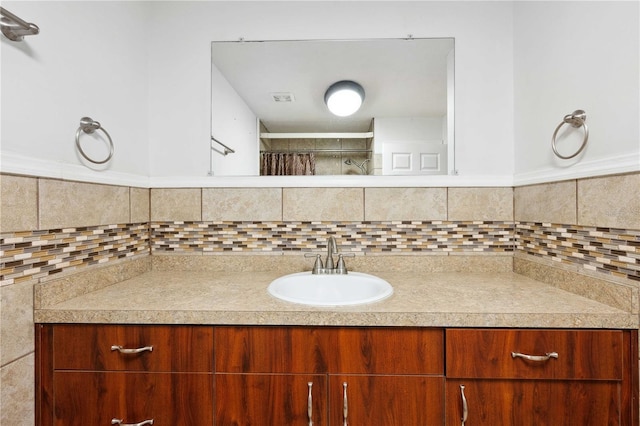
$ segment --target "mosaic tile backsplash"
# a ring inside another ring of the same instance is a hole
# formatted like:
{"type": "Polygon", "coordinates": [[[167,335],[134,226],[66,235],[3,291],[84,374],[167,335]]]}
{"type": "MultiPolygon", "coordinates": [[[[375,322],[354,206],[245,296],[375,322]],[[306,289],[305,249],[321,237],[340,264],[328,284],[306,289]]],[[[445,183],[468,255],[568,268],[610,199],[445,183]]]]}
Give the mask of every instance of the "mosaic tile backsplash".
{"type": "Polygon", "coordinates": [[[147,222],[135,224],[111,225],[19,232],[0,234],[0,285],[17,283],[33,279],[38,279],[64,271],[68,271],[114,260],[149,254],[149,231],[147,222]]]}
{"type": "Polygon", "coordinates": [[[294,221],[290,222],[155,222],[151,224],[152,253],[171,252],[187,253],[192,252],[261,252],[310,251],[326,248],[326,241],[329,236],[334,236],[338,242],[340,251],[349,252],[400,254],[413,253],[462,252],[512,252],[515,244],[512,222],[486,221],[452,222],[444,221],[406,221],[316,222],[294,221]]]}
{"type": "Polygon", "coordinates": [[[640,231],[598,227],[573,226],[542,223],[526,223],[516,222],[516,234],[517,250],[534,256],[553,260],[565,265],[571,265],[589,271],[593,271],[620,278],[624,278],[640,282],[640,231]]]}
{"type": "Polygon", "coordinates": [[[111,261],[141,255],[175,253],[185,254],[254,253],[274,253],[325,250],[327,237],[333,235],[338,241],[340,250],[345,252],[390,254],[507,253],[518,252],[555,261],[562,265],[640,282],[640,230],[633,230],[526,222],[494,221],[365,221],[343,222],[268,221],[260,222],[227,221],[221,222],[194,221],[190,222],[157,222],[31,231],[0,234],[0,285],[22,282],[111,261]]]}

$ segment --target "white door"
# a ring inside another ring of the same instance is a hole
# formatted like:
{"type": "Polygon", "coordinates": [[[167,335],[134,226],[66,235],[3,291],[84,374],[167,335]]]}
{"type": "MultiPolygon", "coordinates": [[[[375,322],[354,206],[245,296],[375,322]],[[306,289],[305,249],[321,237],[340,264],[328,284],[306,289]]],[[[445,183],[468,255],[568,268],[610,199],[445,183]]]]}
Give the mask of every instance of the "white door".
{"type": "Polygon", "coordinates": [[[447,144],[443,144],[442,141],[413,141],[409,142],[395,141],[385,141],[382,152],[383,162],[383,175],[426,175],[447,174],[447,144]]]}

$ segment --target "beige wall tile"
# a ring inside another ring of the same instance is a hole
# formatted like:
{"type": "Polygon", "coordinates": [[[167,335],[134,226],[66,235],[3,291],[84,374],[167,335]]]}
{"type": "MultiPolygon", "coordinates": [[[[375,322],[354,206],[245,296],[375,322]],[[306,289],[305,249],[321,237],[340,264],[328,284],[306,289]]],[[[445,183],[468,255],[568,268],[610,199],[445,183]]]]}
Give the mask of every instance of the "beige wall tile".
{"type": "Polygon", "coordinates": [[[150,219],[150,190],[142,188],[130,188],[131,217],[130,220],[131,223],[137,223],[148,222],[150,219]]]}
{"type": "Polygon", "coordinates": [[[151,190],[151,221],[197,221],[202,220],[202,190],[199,188],[155,188],[151,190]]]}
{"type": "Polygon", "coordinates": [[[516,253],[514,260],[514,272],[579,295],[631,313],[638,314],[638,290],[637,285],[625,285],[611,281],[609,276],[603,275],[599,278],[595,276],[590,276],[577,272],[575,266],[563,265],[547,258],[538,258],[530,255],[516,253]]]}
{"type": "Polygon", "coordinates": [[[523,222],[538,222],[564,224],[577,224],[576,201],[576,182],[572,180],[561,182],[519,187],[515,188],[514,192],[515,220],[523,222]]]}
{"type": "Polygon", "coordinates": [[[283,221],[359,221],[364,219],[363,193],[363,188],[283,188],[283,221]]]}
{"type": "Polygon", "coordinates": [[[3,286],[0,287],[0,342],[1,346],[0,355],[0,365],[3,365],[27,354],[34,350],[33,296],[33,283],[22,283],[3,286]]]}
{"type": "Polygon", "coordinates": [[[278,221],[282,220],[282,188],[205,188],[202,193],[203,213],[203,220],[214,221],[278,221]]]}
{"type": "Polygon", "coordinates": [[[33,426],[35,423],[35,413],[34,409],[35,389],[34,385],[35,381],[35,358],[33,353],[16,361],[0,368],[0,425],[23,426],[33,426]]]}
{"type": "Polygon", "coordinates": [[[5,175],[0,175],[0,232],[7,232],[31,230],[35,230],[38,226],[37,179],[33,178],[5,175]]]}
{"type": "Polygon", "coordinates": [[[43,179],[39,179],[39,199],[40,229],[49,229],[65,227],[92,226],[110,224],[128,223],[130,216],[129,188],[125,187],[43,179]]]}
{"type": "Polygon", "coordinates": [[[365,188],[365,220],[385,221],[398,220],[447,220],[446,188],[365,188]]]}
{"type": "Polygon", "coordinates": [[[640,174],[625,175],[604,177],[598,178],[582,179],[578,181],[578,224],[585,226],[595,226],[631,229],[640,229],[640,174]]]}
{"type": "Polygon", "coordinates": [[[512,221],[514,216],[513,211],[513,188],[448,188],[448,219],[456,221],[474,220],[501,221],[512,221]]]}
{"type": "Polygon", "coordinates": [[[93,266],[83,270],[66,273],[56,274],[43,278],[35,285],[34,294],[34,309],[41,309],[49,307],[74,297],[98,290],[147,272],[151,270],[151,256],[144,256],[134,259],[108,262],[102,266],[93,266]]]}
{"type": "Polygon", "coordinates": [[[267,271],[279,272],[284,275],[289,273],[307,271],[312,270],[314,258],[305,258],[302,253],[298,252],[290,255],[274,254],[220,254],[199,256],[195,255],[152,255],[153,271],[179,271],[234,272],[267,271]]]}

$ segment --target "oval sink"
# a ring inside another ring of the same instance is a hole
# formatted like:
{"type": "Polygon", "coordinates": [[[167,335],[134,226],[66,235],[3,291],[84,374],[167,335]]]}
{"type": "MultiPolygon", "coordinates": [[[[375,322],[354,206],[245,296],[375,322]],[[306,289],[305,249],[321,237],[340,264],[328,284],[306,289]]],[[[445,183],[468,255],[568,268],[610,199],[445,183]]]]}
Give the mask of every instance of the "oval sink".
{"type": "Polygon", "coordinates": [[[372,303],[388,297],[393,294],[393,287],[386,281],[378,277],[364,273],[350,272],[345,275],[337,274],[315,275],[310,272],[302,272],[287,275],[272,281],[268,288],[268,292],[275,297],[290,302],[308,305],[323,306],[342,306],[372,303]]]}

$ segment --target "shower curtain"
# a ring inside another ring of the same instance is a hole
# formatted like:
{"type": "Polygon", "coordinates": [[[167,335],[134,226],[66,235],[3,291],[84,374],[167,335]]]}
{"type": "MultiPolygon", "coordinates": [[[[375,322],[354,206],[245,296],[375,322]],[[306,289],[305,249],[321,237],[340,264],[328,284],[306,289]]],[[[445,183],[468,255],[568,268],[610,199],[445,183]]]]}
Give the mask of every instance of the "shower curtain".
{"type": "Polygon", "coordinates": [[[312,153],[294,153],[272,152],[263,152],[261,155],[261,162],[260,175],[315,175],[315,155],[312,153]]]}

